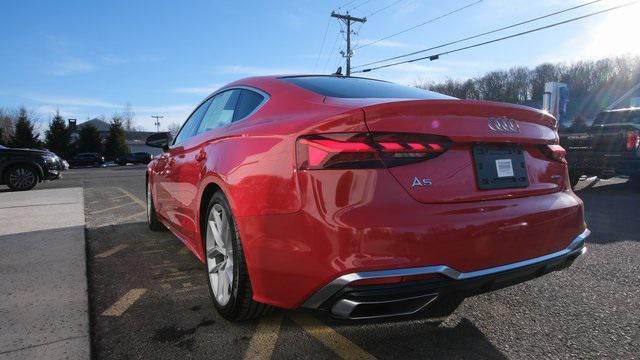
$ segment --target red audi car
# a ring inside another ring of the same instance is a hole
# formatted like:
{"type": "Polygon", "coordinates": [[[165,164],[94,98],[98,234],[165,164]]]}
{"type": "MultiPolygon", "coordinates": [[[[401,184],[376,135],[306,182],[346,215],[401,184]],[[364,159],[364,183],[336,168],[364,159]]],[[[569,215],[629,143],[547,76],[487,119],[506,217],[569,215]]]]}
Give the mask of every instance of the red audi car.
{"type": "Polygon", "coordinates": [[[433,317],[449,314],[466,297],[525,281],[568,266],[585,250],[585,240],[589,233],[584,221],[582,201],[570,189],[564,151],[558,143],[556,119],[546,113],[526,107],[492,102],[461,100],[424,90],[371,79],[333,76],[271,76],[250,78],[231,83],[205,99],[188,118],[174,140],[166,133],[153,134],[146,142],[165,151],[148,165],[147,180],[148,223],[152,230],[170,229],[206,266],[211,297],[218,312],[227,319],[240,320],[258,317],[274,307],[291,309],[301,307],[323,310],[338,318],[361,319],[407,315],[433,317]]]}

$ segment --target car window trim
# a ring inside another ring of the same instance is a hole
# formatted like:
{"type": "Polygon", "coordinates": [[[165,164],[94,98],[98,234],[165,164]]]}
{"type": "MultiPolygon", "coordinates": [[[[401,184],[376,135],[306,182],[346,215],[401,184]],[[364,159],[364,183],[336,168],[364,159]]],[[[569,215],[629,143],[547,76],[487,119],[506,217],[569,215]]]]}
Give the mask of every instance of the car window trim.
{"type": "MultiPolygon", "coordinates": [[[[176,146],[181,144],[177,142],[178,137],[187,123],[188,121],[200,108],[202,106],[214,96],[212,95],[203,100],[198,106],[197,105],[194,109],[183,123],[180,129],[173,140],[171,144],[172,148],[176,146]]],[[[200,125],[202,118],[201,118],[195,128],[197,131],[197,129],[200,125]]],[[[194,134],[186,138],[185,140],[189,139],[195,135],[195,132],[194,134]]],[[[205,111],[205,115],[208,109],[208,107],[205,111]]],[[[204,119],[204,115],[203,113],[203,117],[204,119]]]]}
{"type": "MultiPolygon", "coordinates": [[[[238,119],[233,119],[230,123],[235,123],[247,118],[251,116],[261,109],[260,108],[270,99],[270,95],[265,92],[258,89],[246,86],[242,86],[238,88],[240,88],[243,90],[252,91],[262,96],[264,98],[263,99],[250,113],[243,117],[238,119]]],[[[240,98],[239,96],[237,103],[236,101],[236,106],[234,112],[237,111],[238,103],[240,102],[240,98]]],[[[242,96],[242,93],[239,95],[242,96]]]]}
{"type": "MultiPolygon", "coordinates": [[[[198,104],[183,123],[180,129],[173,140],[171,147],[175,147],[177,145],[176,141],[178,136],[187,122],[190,118],[201,106],[212,98],[223,92],[231,90],[241,90],[241,89],[254,91],[263,96],[263,100],[251,113],[244,117],[231,122],[230,124],[236,123],[249,117],[259,110],[271,97],[269,93],[265,91],[252,86],[244,85],[235,85],[228,87],[224,87],[215,91],[198,104]]],[[[201,118],[196,128],[200,126],[201,118]]],[[[237,101],[236,106],[237,108],[237,101]]],[[[235,106],[234,111],[235,113],[235,106]]]]}
{"type": "MultiPolygon", "coordinates": [[[[210,131],[215,129],[205,130],[207,131],[198,132],[199,127],[202,125],[202,122],[207,114],[211,105],[210,103],[209,107],[203,116],[198,125],[196,129],[196,134],[195,132],[194,136],[202,133],[210,131]]],[[[240,90],[238,89],[232,88],[228,88],[223,91],[220,91],[215,94],[210,96],[210,100],[221,94],[228,91],[240,90]]],[[[234,113],[235,113],[237,106],[237,104],[241,94],[241,91],[240,91],[235,101],[233,108],[234,113]]],[[[232,114],[232,118],[233,120],[233,116],[232,114]]],[[[228,125],[227,123],[225,126],[228,125]]]]}

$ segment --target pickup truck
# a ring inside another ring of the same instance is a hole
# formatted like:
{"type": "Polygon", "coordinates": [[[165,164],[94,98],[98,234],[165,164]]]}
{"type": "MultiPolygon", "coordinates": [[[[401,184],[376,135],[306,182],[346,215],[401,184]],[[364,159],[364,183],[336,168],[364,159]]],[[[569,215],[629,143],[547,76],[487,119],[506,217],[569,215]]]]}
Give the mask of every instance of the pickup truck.
{"type": "Polygon", "coordinates": [[[582,175],[595,176],[606,179],[618,175],[628,175],[639,190],[640,188],[640,107],[623,109],[603,111],[596,118],[591,126],[580,132],[560,133],[560,142],[567,152],[566,158],[569,165],[570,180],[572,187],[576,185],[582,175]]]}

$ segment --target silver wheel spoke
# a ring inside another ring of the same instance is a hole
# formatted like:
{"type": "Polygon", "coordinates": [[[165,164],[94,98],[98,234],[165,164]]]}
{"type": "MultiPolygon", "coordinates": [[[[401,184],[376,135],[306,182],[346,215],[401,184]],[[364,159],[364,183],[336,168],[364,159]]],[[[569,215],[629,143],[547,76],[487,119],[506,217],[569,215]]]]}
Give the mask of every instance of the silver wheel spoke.
{"type": "Polygon", "coordinates": [[[207,266],[209,274],[209,279],[213,296],[218,304],[222,306],[226,305],[230,299],[233,289],[234,264],[233,259],[233,247],[229,222],[229,215],[223,207],[219,204],[214,204],[208,215],[205,241],[207,266]]]}
{"type": "Polygon", "coordinates": [[[215,273],[219,273],[219,272],[224,270],[224,268],[226,265],[226,260],[224,260],[220,262],[213,265],[209,271],[211,274],[215,273]]]}

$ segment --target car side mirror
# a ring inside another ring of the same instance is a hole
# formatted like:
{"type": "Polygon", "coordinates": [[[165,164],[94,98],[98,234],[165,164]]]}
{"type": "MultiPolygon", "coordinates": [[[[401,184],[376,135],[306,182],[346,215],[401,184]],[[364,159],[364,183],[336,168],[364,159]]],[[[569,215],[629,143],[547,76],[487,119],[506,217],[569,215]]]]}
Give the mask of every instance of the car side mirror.
{"type": "Polygon", "coordinates": [[[162,151],[167,151],[172,140],[171,134],[167,132],[163,132],[161,133],[156,133],[148,137],[145,142],[147,146],[164,149],[162,151]]]}

